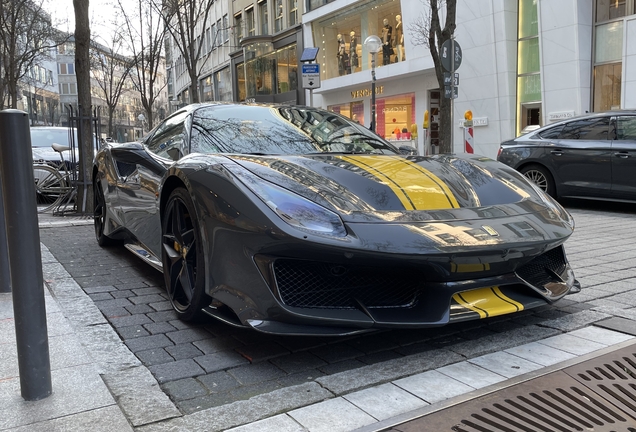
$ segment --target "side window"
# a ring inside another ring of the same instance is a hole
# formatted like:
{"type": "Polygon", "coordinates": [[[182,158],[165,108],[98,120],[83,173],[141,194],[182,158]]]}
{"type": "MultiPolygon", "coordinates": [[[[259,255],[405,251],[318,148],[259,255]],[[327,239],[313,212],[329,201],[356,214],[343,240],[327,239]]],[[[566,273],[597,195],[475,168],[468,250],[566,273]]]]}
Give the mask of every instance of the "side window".
{"type": "Polygon", "coordinates": [[[148,150],[156,154],[161,157],[176,160],[180,159],[183,155],[183,151],[185,135],[185,126],[184,122],[188,115],[187,111],[168,118],[155,132],[152,137],[147,143],[148,150]]]}
{"type": "Polygon", "coordinates": [[[577,120],[567,123],[564,127],[558,139],[598,140],[609,140],[609,127],[610,117],[597,117],[585,119],[577,120]]]}
{"type": "Polygon", "coordinates": [[[629,140],[636,141],[636,116],[622,116],[617,118],[617,122],[616,137],[617,140],[629,140]]]}
{"type": "Polygon", "coordinates": [[[563,125],[559,125],[543,131],[542,132],[538,134],[541,138],[546,139],[558,139],[563,129],[563,125]]]}
{"type": "Polygon", "coordinates": [[[192,126],[191,151],[192,152],[208,154],[222,152],[216,142],[220,138],[215,136],[214,131],[219,127],[218,123],[214,122],[209,119],[205,119],[195,114],[193,118],[192,126]]]}

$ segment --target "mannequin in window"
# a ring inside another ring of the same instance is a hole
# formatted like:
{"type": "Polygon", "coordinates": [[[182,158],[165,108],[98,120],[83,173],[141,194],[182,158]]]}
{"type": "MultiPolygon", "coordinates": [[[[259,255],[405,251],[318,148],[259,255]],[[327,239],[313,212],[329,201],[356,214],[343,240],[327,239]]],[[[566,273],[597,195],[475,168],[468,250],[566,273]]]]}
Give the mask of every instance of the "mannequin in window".
{"type": "Polygon", "coordinates": [[[402,52],[404,45],[403,25],[402,22],[401,15],[396,15],[395,37],[396,53],[398,62],[405,60],[405,57],[402,52]]]}
{"type": "Polygon", "coordinates": [[[351,72],[355,72],[355,70],[358,66],[357,42],[357,39],[355,31],[351,31],[350,34],[349,57],[351,69],[351,72]]]}
{"type": "Polygon", "coordinates": [[[347,73],[348,59],[348,55],[346,51],[346,45],[343,36],[340,34],[337,35],[338,47],[337,55],[338,63],[338,71],[339,75],[343,75],[347,73]]]}
{"type": "Polygon", "coordinates": [[[389,23],[389,20],[385,18],[383,21],[382,38],[383,45],[382,49],[383,57],[383,65],[386,65],[390,63],[390,58],[393,53],[392,40],[392,28],[389,23]]]}

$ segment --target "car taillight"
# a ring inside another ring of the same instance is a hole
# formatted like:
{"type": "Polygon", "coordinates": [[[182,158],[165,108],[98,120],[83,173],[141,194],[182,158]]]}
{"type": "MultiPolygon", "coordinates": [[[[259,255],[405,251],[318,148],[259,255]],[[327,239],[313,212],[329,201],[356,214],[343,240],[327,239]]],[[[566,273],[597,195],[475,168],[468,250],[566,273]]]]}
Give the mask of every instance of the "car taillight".
{"type": "Polygon", "coordinates": [[[503,147],[499,147],[497,155],[497,159],[498,161],[501,154],[503,149],[501,148],[503,147]]]}

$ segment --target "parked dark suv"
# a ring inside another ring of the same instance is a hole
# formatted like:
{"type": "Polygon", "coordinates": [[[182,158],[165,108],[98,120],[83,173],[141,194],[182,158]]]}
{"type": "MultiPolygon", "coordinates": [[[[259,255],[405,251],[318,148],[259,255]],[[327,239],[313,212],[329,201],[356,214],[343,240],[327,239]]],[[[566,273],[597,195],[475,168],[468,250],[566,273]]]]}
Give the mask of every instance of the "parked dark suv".
{"type": "Polygon", "coordinates": [[[610,111],[575,117],[546,126],[501,144],[497,160],[518,170],[542,189],[555,198],[566,197],[636,201],[636,111],[610,111]]]}

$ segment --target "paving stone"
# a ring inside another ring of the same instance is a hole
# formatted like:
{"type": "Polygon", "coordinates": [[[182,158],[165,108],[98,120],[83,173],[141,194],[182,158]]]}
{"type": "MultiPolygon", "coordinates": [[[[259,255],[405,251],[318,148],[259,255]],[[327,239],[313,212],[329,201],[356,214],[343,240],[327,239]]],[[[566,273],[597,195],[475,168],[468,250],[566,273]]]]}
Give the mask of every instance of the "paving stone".
{"type": "Polygon", "coordinates": [[[267,362],[266,362],[256,364],[243,366],[231,369],[227,372],[237,379],[237,381],[243,385],[255,384],[264,381],[273,380],[287,375],[284,371],[272,364],[267,362]]]}
{"type": "Polygon", "coordinates": [[[483,339],[464,342],[450,347],[453,351],[460,354],[466,358],[470,358],[485,354],[490,352],[499,351],[516,346],[546,338],[560,333],[560,331],[553,328],[542,327],[535,325],[516,329],[506,333],[497,334],[483,338],[483,339]]]}
{"type": "Polygon", "coordinates": [[[204,354],[191,343],[186,344],[181,344],[173,346],[163,348],[176,360],[199,357],[204,354]]]}
{"type": "Polygon", "coordinates": [[[106,285],[108,286],[98,286],[88,287],[84,288],[84,290],[87,294],[102,293],[116,291],[118,290],[115,287],[111,285],[106,285]]]}
{"type": "Polygon", "coordinates": [[[476,389],[482,388],[505,380],[506,378],[502,375],[485,369],[475,364],[465,361],[438,368],[437,371],[467,385],[476,389]]]}
{"type": "Polygon", "coordinates": [[[340,343],[330,344],[310,350],[310,352],[328,363],[334,363],[356,358],[364,355],[365,353],[349,345],[345,342],[340,343]]]}
{"type": "Polygon", "coordinates": [[[537,342],[533,342],[505,350],[504,352],[506,352],[544,366],[548,366],[574,358],[575,356],[571,353],[541,344],[537,342]]]}
{"type": "MultiPolygon", "coordinates": [[[[226,393],[215,393],[204,396],[177,402],[179,409],[187,415],[217,407],[223,407],[232,403],[235,402],[234,396],[228,392],[226,393]]],[[[178,428],[174,431],[187,430],[195,430],[193,429],[180,429],[178,428]]],[[[206,430],[204,427],[198,430],[206,430]]]]}
{"type": "Polygon", "coordinates": [[[113,300],[113,296],[111,296],[111,294],[106,292],[102,292],[102,293],[89,294],[89,296],[94,302],[101,301],[109,300],[113,300]]]}
{"type": "Polygon", "coordinates": [[[317,368],[327,364],[325,361],[310,353],[305,351],[296,353],[275,358],[269,361],[285,372],[290,374],[309,369],[317,368]]]}
{"type": "Polygon", "coordinates": [[[400,347],[395,350],[398,353],[404,355],[411,355],[423,353],[437,348],[432,345],[433,341],[429,341],[425,342],[421,342],[408,345],[400,347]]]}
{"type": "Polygon", "coordinates": [[[148,350],[135,352],[135,354],[144,365],[149,366],[153,365],[157,365],[174,361],[174,358],[166,351],[162,348],[157,348],[148,350]]]}
{"type": "Polygon", "coordinates": [[[545,322],[542,325],[564,331],[570,331],[578,329],[610,317],[610,315],[592,310],[587,310],[580,312],[545,322]]]}
{"type": "Polygon", "coordinates": [[[242,365],[249,363],[249,361],[235,351],[221,351],[201,356],[194,359],[205,371],[207,373],[214,372],[242,365]]]}
{"type": "Polygon", "coordinates": [[[345,395],[344,398],[366,413],[378,420],[383,420],[391,418],[403,413],[409,412],[428,405],[428,403],[393,384],[389,383],[345,395]]]}
{"type": "Polygon", "coordinates": [[[352,359],[325,365],[318,369],[328,375],[336,374],[341,372],[359,368],[366,366],[366,364],[357,359],[352,359]]]}
{"type": "Polygon", "coordinates": [[[157,322],[159,323],[146,324],[142,326],[149,332],[149,333],[154,334],[166,333],[175,331],[175,329],[172,325],[167,322],[157,322]]]}
{"type": "Polygon", "coordinates": [[[231,396],[236,400],[246,400],[256,396],[268,393],[282,388],[280,383],[276,381],[264,381],[253,384],[240,386],[230,391],[231,396]]]}
{"type": "Polygon", "coordinates": [[[241,385],[234,377],[225,371],[216,372],[201,376],[197,378],[200,383],[211,393],[222,393],[227,392],[241,385]]]}
{"type": "Polygon", "coordinates": [[[141,326],[135,326],[121,327],[117,329],[117,333],[121,336],[121,338],[125,340],[127,339],[131,339],[139,337],[148,336],[150,333],[145,329],[141,326]]]}
{"type": "Polygon", "coordinates": [[[205,372],[198,364],[191,359],[186,359],[168,363],[149,366],[148,368],[156,378],[159,383],[163,383],[176,380],[203,375],[205,372]]]}
{"type": "Polygon", "coordinates": [[[382,332],[380,333],[374,334],[353,339],[347,342],[348,345],[365,354],[370,354],[394,349],[400,346],[394,341],[386,338],[386,332],[382,332]]]}
{"type": "Polygon", "coordinates": [[[135,315],[130,315],[115,317],[111,317],[109,320],[112,325],[117,328],[120,327],[126,327],[134,325],[141,325],[145,324],[152,323],[152,320],[145,315],[141,314],[135,315]]]}
{"type": "Polygon", "coordinates": [[[131,314],[143,314],[151,312],[155,312],[154,311],[151,307],[146,304],[137,304],[139,305],[130,306],[126,306],[125,309],[131,314]]]}
{"type": "Polygon", "coordinates": [[[227,430],[226,432],[306,432],[306,429],[300,425],[288,415],[284,414],[279,415],[258,421],[257,421],[247,425],[241,426],[227,430]]]}
{"type": "Polygon", "coordinates": [[[159,303],[160,302],[166,301],[165,297],[162,296],[158,294],[148,294],[150,295],[136,296],[130,297],[129,299],[132,303],[137,304],[159,303]]]}
{"type": "Polygon", "coordinates": [[[472,391],[474,388],[439,372],[435,369],[395,381],[392,383],[403,389],[420,398],[428,403],[434,403],[472,391]]]}
{"type": "Polygon", "coordinates": [[[162,385],[162,389],[170,396],[172,400],[181,401],[203,396],[207,395],[208,393],[207,389],[197,380],[193,378],[185,378],[185,379],[167,382],[162,385]]]}
{"type": "Polygon", "coordinates": [[[164,334],[176,344],[182,344],[195,341],[209,338],[210,334],[202,328],[192,328],[190,329],[180,330],[164,334]]]}
{"type": "Polygon", "coordinates": [[[383,351],[363,356],[358,358],[358,360],[366,364],[374,364],[403,357],[404,356],[396,351],[383,351]]]}
{"type": "Polygon", "coordinates": [[[253,363],[257,363],[280,356],[286,355],[290,353],[287,349],[275,343],[261,343],[259,344],[251,344],[238,347],[235,350],[253,363]]]}
{"type": "MultiPolygon", "coordinates": [[[[155,294],[165,294],[165,289],[156,287],[146,287],[144,288],[140,288],[132,289],[132,291],[135,295],[140,296],[150,295],[155,294]]],[[[161,300],[165,300],[164,296],[161,300]]]]}
{"type": "Polygon", "coordinates": [[[375,419],[354,405],[342,398],[336,398],[289,412],[288,414],[304,427],[313,432],[344,432],[356,429],[369,424],[376,423],[375,419]]]}
{"type": "Polygon", "coordinates": [[[162,334],[157,334],[159,335],[154,335],[142,337],[136,339],[128,340],[125,342],[129,349],[134,352],[147,350],[157,348],[163,348],[168,346],[172,346],[173,344],[166,336],[162,334]]]}
{"type": "Polygon", "coordinates": [[[221,351],[228,351],[243,346],[243,343],[231,337],[214,337],[206,339],[193,342],[193,344],[205,354],[210,354],[221,351]]]}
{"type": "Polygon", "coordinates": [[[310,369],[306,370],[292,374],[287,375],[275,380],[280,384],[281,387],[286,387],[298,385],[310,382],[313,382],[316,378],[327,375],[325,373],[317,369],[310,369]]]}
{"type": "Polygon", "coordinates": [[[146,316],[151,320],[154,322],[164,322],[174,320],[178,317],[175,311],[170,308],[170,310],[160,311],[152,313],[148,313],[146,316]]]}
{"type": "Polygon", "coordinates": [[[156,311],[169,311],[173,310],[172,304],[168,301],[165,301],[161,302],[157,302],[149,303],[149,306],[153,308],[156,311]]]}

